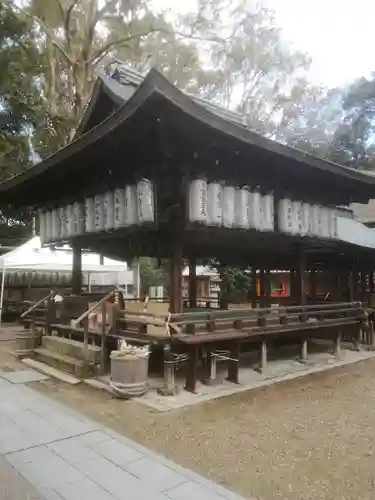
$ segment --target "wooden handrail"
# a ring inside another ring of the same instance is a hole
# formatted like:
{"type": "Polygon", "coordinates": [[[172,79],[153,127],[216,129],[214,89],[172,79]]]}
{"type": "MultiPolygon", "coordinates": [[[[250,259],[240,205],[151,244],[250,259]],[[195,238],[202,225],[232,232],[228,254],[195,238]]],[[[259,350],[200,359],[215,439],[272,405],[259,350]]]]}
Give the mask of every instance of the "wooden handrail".
{"type": "Polygon", "coordinates": [[[88,309],[77,319],[73,321],[73,327],[77,327],[82,321],[88,317],[90,313],[94,311],[99,306],[108,300],[115,292],[120,291],[117,287],[114,289],[95,303],[88,309]]]}
{"type": "Polygon", "coordinates": [[[20,318],[22,319],[32,312],[35,309],[41,304],[45,301],[56,295],[57,292],[51,290],[51,292],[46,296],[41,299],[36,303],[34,304],[23,313],[21,314],[20,318]]]}

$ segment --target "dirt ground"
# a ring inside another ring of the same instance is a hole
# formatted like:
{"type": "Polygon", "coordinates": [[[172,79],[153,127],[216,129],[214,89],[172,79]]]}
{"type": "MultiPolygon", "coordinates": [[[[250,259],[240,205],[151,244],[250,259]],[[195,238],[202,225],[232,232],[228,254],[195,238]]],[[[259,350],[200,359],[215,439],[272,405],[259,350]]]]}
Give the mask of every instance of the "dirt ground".
{"type": "MultiPolygon", "coordinates": [[[[251,393],[244,393],[165,414],[157,413],[134,401],[127,402],[114,399],[108,394],[83,385],[73,386],[50,380],[29,385],[57,400],[65,403],[113,429],[222,484],[247,497],[253,496],[262,500],[316,500],[373,500],[375,496],[374,442],[375,418],[375,359],[277,385],[251,393]]],[[[4,356],[0,356],[0,366],[5,363],[4,356]]]]}

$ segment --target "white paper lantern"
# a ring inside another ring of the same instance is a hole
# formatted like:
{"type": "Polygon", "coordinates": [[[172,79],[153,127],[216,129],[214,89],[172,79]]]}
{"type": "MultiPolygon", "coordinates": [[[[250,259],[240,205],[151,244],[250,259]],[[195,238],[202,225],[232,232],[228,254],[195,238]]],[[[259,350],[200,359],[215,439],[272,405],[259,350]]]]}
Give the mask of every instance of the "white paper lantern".
{"type": "Polygon", "coordinates": [[[116,189],[114,192],[114,225],[115,229],[117,229],[125,226],[125,190],[121,189],[116,189]]]}
{"type": "Polygon", "coordinates": [[[108,192],[103,195],[104,224],[104,229],[107,231],[113,229],[114,225],[114,193],[112,192],[108,192]]]}
{"type": "Polygon", "coordinates": [[[79,203],[80,202],[75,202],[72,207],[72,227],[73,235],[75,236],[84,234],[85,230],[85,225],[84,208],[83,204],[79,203]]]}
{"type": "Polygon", "coordinates": [[[68,238],[74,235],[73,230],[73,206],[74,205],[70,204],[65,207],[66,219],[65,218],[66,224],[66,234],[68,238]]]}
{"type": "Polygon", "coordinates": [[[263,231],[270,231],[268,232],[274,231],[274,198],[272,194],[267,194],[261,197],[261,225],[260,229],[263,231]]]}
{"type": "Polygon", "coordinates": [[[153,223],[155,219],[154,206],[154,190],[152,182],[146,179],[142,179],[137,185],[137,218],[139,224],[149,223],[153,223]]]}
{"type": "Polygon", "coordinates": [[[284,198],[284,199],[279,200],[277,208],[277,223],[279,231],[288,234],[293,234],[293,208],[291,199],[284,198]]]}
{"type": "Polygon", "coordinates": [[[223,185],[217,182],[213,182],[208,184],[207,197],[208,213],[207,224],[213,226],[221,226],[223,223],[223,185]]]}
{"type": "Polygon", "coordinates": [[[189,194],[188,198],[189,208],[189,221],[198,223],[207,224],[208,210],[207,204],[208,194],[208,190],[207,181],[203,179],[196,179],[191,182],[189,186],[189,194]]]}
{"type": "Polygon", "coordinates": [[[311,204],[303,202],[305,203],[302,203],[302,228],[301,235],[304,236],[309,234],[309,231],[311,223],[311,212],[310,205],[311,204]]]}
{"type": "Polygon", "coordinates": [[[45,241],[46,243],[50,243],[52,240],[52,212],[50,211],[46,211],[45,216],[45,241]]]}
{"type": "Polygon", "coordinates": [[[316,237],[322,237],[322,226],[321,211],[321,207],[317,205],[313,205],[312,208],[312,216],[313,222],[312,220],[313,230],[313,235],[316,237]]]}
{"type": "Polygon", "coordinates": [[[261,194],[257,191],[249,191],[248,219],[249,227],[253,229],[260,230],[262,229],[263,217],[263,210],[262,199],[261,194]]]}
{"type": "Polygon", "coordinates": [[[133,186],[126,186],[125,189],[125,226],[129,226],[133,225],[137,223],[137,187],[132,185],[133,186]]]}
{"type": "Polygon", "coordinates": [[[45,213],[40,209],[38,210],[39,226],[39,233],[42,246],[46,241],[46,220],[45,213]]]}
{"type": "Polygon", "coordinates": [[[95,232],[100,232],[104,230],[104,199],[103,195],[96,195],[94,198],[94,224],[95,232]]]}
{"type": "Polygon", "coordinates": [[[56,241],[60,240],[61,236],[61,225],[60,212],[59,208],[52,210],[52,241],[56,241]]]}
{"type": "Polygon", "coordinates": [[[332,239],[337,239],[338,237],[338,213],[336,210],[330,209],[330,234],[332,239]]]}
{"type": "Polygon", "coordinates": [[[66,227],[66,214],[65,207],[61,207],[57,210],[59,211],[60,223],[60,240],[63,240],[67,238],[66,227]]]}
{"type": "Polygon", "coordinates": [[[302,206],[302,202],[298,201],[293,201],[292,203],[293,217],[293,229],[292,233],[296,235],[301,235],[303,230],[303,223],[302,206]]]}
{"type": "Polygon", "coordinates": [[[325,207],[321,207],[321,211],[322,231],[322,237],[326,239],[330,239],[330,209],[325,207]]]}
{"type": "Polygon", "coordinates": [[[248,188],[237,188],[235,195],[235,215],[236,227],[243,229],[249,229],[250,225],[249,222],[250,200],[250,193],[248,188]]]}
{"type": "Polygon", "coordinates": [[[86,198],[85,201],[85,231],[86,233],[90,233],[95,232],[95,206],[94,199],[92,198],[86,198]]]}
{"type": "Polygon", "coordinates": [[[234,227],[235,223],[235,188],[231,186],[224,186],[223,191],[223,223],[224,227],[230,228],[234,227]]]}

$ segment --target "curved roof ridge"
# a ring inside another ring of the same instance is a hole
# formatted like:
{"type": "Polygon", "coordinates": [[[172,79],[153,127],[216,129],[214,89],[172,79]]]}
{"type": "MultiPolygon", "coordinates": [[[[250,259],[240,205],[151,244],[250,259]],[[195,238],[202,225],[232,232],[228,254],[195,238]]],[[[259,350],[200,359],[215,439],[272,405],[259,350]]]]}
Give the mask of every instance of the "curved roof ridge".
{"type": "MultiPolygon", "coordinates": [[[[178,89],[172,84],[156,69],[152,69],[127,101],[104,120],[63,148],[36,165],[0,184],[0,190],[5,196],[6,192],[23,184],[29,180],[40,176],[75,155],[95,142],[100,140],[118,127],[136,112],[153,94],[157,94],[161,103],[163,98],[185,114],[209,128],[243,143],[256,147],[291,162],[292,167],[299,165],[312,168],[353,181],[352,190],[356,198],[351,201],[356,201],[370,198],[369,193],[375,186],[375,176],[365,174],[313,156],[301,151],[282,144],[254,132],[240,124],[228,120],[209,109],[178,89]]],[[[102,85],[106,84],[106,79],[101,78],[102,85]]],[[[333,184],[333,178],[327,178],[327,181],[333,184]]],[[[107,91],[117,91],[115,86],[107,91]]],[[[65,166],[67,171],[73,162],[65,166]]]]}

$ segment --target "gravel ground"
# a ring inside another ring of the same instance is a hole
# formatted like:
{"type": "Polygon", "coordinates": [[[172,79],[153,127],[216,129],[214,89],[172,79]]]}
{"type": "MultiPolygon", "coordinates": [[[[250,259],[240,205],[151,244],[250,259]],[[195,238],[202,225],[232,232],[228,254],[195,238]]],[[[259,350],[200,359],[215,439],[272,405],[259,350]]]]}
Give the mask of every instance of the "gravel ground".
{"type": "Polygon", "coordinates": [[[29,483],[3,458],[0,458],[0,499],[3,500],[44,500],[29,483]]]}
{"type": "Polygon", "coordinates": [[[29,384],[45,393],[76,408],[91,417],[186,466],[234,490],[246,497],[254,496],[263,500],[281,499],[286,500],[371,500],[375,498],[374,440],[375,420],[375,386],[374,381],[375,359],[277,385],[256,392],[244,393],[181,410],[164,414],[157,413],[137,403],[115,400],[109,395],[85,386],[73,386],[51,381],[29,384]]]}

